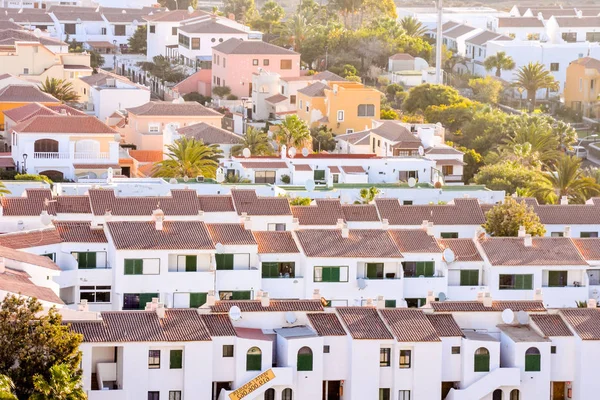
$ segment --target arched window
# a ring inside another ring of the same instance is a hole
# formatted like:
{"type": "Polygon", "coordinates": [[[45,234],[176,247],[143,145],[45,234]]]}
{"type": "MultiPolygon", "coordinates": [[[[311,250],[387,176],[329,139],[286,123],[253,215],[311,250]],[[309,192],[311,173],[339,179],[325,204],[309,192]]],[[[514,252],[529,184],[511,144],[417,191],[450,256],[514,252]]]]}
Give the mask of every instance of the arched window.
{"type": "Polygon", "coordinates": [[[535,347],[531,347],[526,351],[525,356],[525,371],[532,372],[539,372],[541,369],[541,358],[540,351],[535,347]]]}
{"type": "Polygon", "coordinates": [[[493,395],[492,400],[503,400],[503,391],[500,389],[496,389],[493,393],[493,395]]]}
{"type": "Polygon", "coordinates": [[[303,347],[298,351],[297,362],[297,371],[313,371],[313,355],[312,350],[308,347],[303,347]]]}
{"type": "Polygon", "coordinates": [[[510,393],[510,400],[519,400],[520,398],[520,393],[518,389],[513,389],[510,393]]]}
{"type": "Polygon", "coordinates": [[[474,372],[489,372],[490,368],[490,358],[489,351],[485,348],[481,347],[475,351],[474,358],[474,372]]]}
{"type": "Polygon", "coordinates": [[[86,139],[87,140],[80,140],[75,143],[75,149],[76,153],[80,153],[80,157],[86,157],[92,158],[91,156],[100,153],[100,145],[99,141],[86,139]]]}
{"type": "Polygon", "coordinates": [[[287,388],[283,390],[282,395],[282,400],[293,400],[293,393],[291,388],[287,388]]]}
{"type": "Polygon", "coordinates": [[[60,181],[64,179],[64,175],[63,172],[54,170],[46,170],[41,172],[38,174],[46,176],[52,180],[56,182],[56,181],[60,181]]]}
{"type": "Polygon", "coordinates": [[[260,371],[262,366],[262,354],[261,350],[257,347],[253,347],[247,351],[247,371],[260,371]]]}
{"type": "Polygon", "coordinates": [[[34,152],[37,153],[43,153],[52,152],[57,153],[59,150],[59,145],[58,141],[50,139],[40,139],[35,141],[34,146],[34,152]]]}
{"type": "Polygon", "coordinates": [[[267,390],[264,395],[264,400],[275,400],[275,390],[272,388],[271,388],[267,390]]]}

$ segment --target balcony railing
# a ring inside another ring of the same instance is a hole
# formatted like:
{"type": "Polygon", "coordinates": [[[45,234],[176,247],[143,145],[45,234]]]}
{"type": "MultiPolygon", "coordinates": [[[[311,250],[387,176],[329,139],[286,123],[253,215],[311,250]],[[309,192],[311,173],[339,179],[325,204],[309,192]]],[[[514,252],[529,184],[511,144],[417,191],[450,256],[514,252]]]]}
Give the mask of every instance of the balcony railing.
{"type": "Polygon", "coordinates": [[[71,153],[67,152],[34,152],[34,159],[65,159],[86,160],[106,160],[110,159],[110,152],[75,152],[71,158],[71,153]]]}
{"type": "Polygon", "coordinates": [[[70,153],[66,152],[34,152],[34,159],[69,159],[70,157],[70,153]]]}
{"type": "Polygon", "coordinates": [[[80,160],[99,159],[109,159],[110,157],[110,153],[108,152],[75,152],[74,155],[74,159],[80,160]]]}

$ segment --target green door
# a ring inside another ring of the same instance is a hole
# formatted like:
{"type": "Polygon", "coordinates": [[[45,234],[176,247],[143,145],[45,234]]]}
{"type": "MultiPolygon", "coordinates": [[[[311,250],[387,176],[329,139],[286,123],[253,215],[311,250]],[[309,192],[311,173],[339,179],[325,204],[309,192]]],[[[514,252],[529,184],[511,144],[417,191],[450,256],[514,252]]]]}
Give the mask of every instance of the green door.
{"type": "Polygon", "coordinates": [[[152,302],[152,298],[157,298],[158,296],[159,298],[158,293],[140,293],[139,296],[139,308],[140,310],[144,310],[146,306],[146,304],[152,302]]]}

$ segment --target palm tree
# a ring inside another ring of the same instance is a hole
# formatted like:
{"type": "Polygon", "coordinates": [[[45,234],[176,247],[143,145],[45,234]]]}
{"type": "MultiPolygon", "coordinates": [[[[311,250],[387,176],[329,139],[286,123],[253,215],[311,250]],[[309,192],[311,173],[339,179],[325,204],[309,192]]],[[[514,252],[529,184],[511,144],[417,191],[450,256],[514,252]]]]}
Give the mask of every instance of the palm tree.
{"type": "Polygon", "coordinates": [[[12,380],[7,375],[0,374],[0,400],[18,400],[17,396],[13,392],[14,388],[14,384],[12,380]]]}
{"type": "Polygon", "coordinates": [[[51,95],[62,102],[74,102],[78,100],[79,96],[75,90],[72,83],[66,81],[63,79],[49,78],[48,76],[45,81],[40,88],[44,92],[51,95]]]}
{"type": "Polygon", "coordinates": [[[279,126],[279,128],[275,134],[275,138],[280,145],[285,145],[289,148],[293,146],[298,147],[306,145],[311,140],[310,131],[306,123],[295,115],[288,115],[279,126]]]}
{"type": "Polygon", "coordinates": [[[209,178],[214,178],[216,175],[216,170],[218,166],[218,161],[221,157],[222,152],[217,145],[205,145],[202,140],[198,141],[193,138],[184,137],[167,146],[169,153],[165,153],[168,159],[156,163],[154,168],[153,175],[157,177],[165,177],[170,178],[203,176],[209,178]]]}
{"type": "Polygon", "coordinates": [[[85,400],[87,397],[81,386],[80,378],[72,373],[68,365],[64,364],[55,364],[50,369],[50,375],[47,381],[44,376],[38,374],[34,375],[33,380],[35,392],[28,400],[85,400]]]}
{"type": "Polygon", "coordinates": [[[500,78],[502,70],[513,70],[515,67],[515,62],[511,56],[507,56],[505,52],[499,52],[485,59],[484,64],[486,71],[490,71],[495,69],[495,75],[500,78]]]}
{"type": "Polygon", "coordinates": [[[501,154],[509,156],[504,158],[510,158],[515,157],[519,163],[533,167],[539,167],[540,163],[547,164],[557,159],[560,155],[558,139],[551,129],[547,124],[533,122],[517,125],[509,138],[503,140],[503,144],[500,146],[501,154]]]}
{"type": "Polygon", "coordinates": [[[300,52],[304,40],[313,32],[314,28],[303,15],[295,14],[284,23],[285,24],[280,25],[279,34],[279,44],[283,46],[291,46],[294,51],[300,52]]]}
{"type": "Polygon", "coordinates": [[[7,188],[3,182],[0,182],[0,196],[2,196],[6,194],[10,194],[12,192],[7,188]]]}
{"type": "Polygon", "coordinates": [[[536,94],[539,89],[557,89],[558,83],[550,72],[540,62],[532,63],[530,62],[529,64],[520,68],[517,72],[517,78],[515,82],[516,86],[524,88],[527,92],[527,98],[530,103],[530,112],[535,108],[536,94]]]}
{"type": "Polygon", "coordinates": [[[242,137],[242,142],[236,145],[231,148],[231,156],[238,156],[242,154],[244,148],[248,148],[251,155],[256,156],[271,155],[274,151],[267,134],[261,130],[259,130],[249,126],[246,132],[242,137]]]}
{"type": "Polygon", "coordinates": [[[424,36],[427,31],[427,29],[419,20],[414,17],[410,16],[406,16],[400,20],[400,25],[408,36],[416,37],[420,37],[424,36]]]}
{"type": "Polygon", "coordinates": [[[532,194],[540,200],[549,203],[556,204],[562,196],[567,196],[570,203],[584,204],[586,200],[600,193],[600,187],[592,177],[586,176],[585,172],[580,167],[582,162],[579,158],[572,156],[562,156],[556,164],[553,171],[543,173],[539,182],[534,183],[532,190],[532,194]]]}

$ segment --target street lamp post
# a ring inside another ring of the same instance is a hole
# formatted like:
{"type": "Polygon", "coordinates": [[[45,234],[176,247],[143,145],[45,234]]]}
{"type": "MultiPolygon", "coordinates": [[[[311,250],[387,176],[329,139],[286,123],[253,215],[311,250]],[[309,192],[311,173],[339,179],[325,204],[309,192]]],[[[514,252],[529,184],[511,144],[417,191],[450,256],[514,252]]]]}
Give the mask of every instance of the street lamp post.
{"type": "Polygon", "coordinates": [[[117,71],[116,56],[116,43],[117,43],[116,39],[114,40],[113,41],[113,58],[114,72],[116,75],[117,71]]]}
{"type": "Polygon", "coordinates": [[[23,155],[23,164],[22,173],[25,174],[27,173],[26,162],[29,154],[25,153],[23,155]]]}

